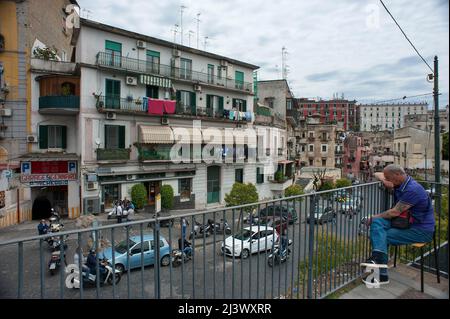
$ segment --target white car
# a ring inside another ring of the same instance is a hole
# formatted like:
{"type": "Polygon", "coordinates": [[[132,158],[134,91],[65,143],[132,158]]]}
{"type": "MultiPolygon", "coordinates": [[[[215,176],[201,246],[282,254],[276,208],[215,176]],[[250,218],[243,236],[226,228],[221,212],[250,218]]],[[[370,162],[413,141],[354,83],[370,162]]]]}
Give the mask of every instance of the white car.
{"type": "Polygon", "coordinates": [[[275,229],[271,227],[261,226],[249,226],[251,227],[246,227],[240,232],[225,239],[221,247],[222,253],[229,256],[239,256],[243,259],[247,258],[251,253],[255,253],[259,251],[265,251],[272,249],[273,245],[277,242],[279,235],[275,229]]]}

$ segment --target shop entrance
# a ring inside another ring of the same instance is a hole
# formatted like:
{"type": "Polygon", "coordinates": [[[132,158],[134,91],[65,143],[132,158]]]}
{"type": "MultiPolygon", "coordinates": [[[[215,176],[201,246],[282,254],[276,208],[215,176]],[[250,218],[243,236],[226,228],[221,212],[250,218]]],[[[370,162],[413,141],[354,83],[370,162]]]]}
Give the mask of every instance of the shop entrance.
{"type": "Polygon", "coordinates": [[[148,182],[145,182],[144,184],[147,190],[148,198],[148,205],[155,205],[155,201],[156,195],[160,193],[161,185],[161,181],[152,181],[148,182]]]}
{"type": "Polygon", "coordinates": [[[38,188],[32,188],[32,198],[35,198],[33,202],[32,211],[32,220],[49,218],[51,215],[51,208],[55,209],[55,210],[61,217],[68,216],[68,188],[66,184],[62,186],[53,186],[38,188]]]}

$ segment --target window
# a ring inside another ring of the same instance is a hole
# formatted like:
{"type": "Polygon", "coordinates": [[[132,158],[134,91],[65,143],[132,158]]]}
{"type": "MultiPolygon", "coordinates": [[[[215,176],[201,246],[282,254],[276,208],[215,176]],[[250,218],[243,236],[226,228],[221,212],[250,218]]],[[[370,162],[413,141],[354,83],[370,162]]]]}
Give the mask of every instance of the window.
{"type": "Polygon", "coordinates": [[[207,113],[211,116],[215,115],[216,113],[223,114],[224,105],[223,104],[223,97],[219,96],[211,95],[206,95],[206,108],[207,108],[209,113],[207,113]]]}
{"type": "Polygon", "coordinates": [[[149,50],[147,50],[146,54],[147,64],[146,66],[147,72],[158,74],[160,73],[160,52],[149,50]]]}
{"type": "Polygon", "coordinates": [[[313,144],[309,144],[309,152],[313,152],[314,150],[314,145],[313,144]]]}
{"type": "Polygon", "coordinates": [[[242,183],[243,183],[243,169],[235,169],[235,182],[242,183]]]}
{"type": "Polygon", "coordinates": [[[291,110],[292,108],[292,101],[291,99],[287,99],[286,102],[286,106],[287,110],[291,110]]]}
{"type": "Polygon", "coordinates": [[[59,148],[66,149],[67,145],[66,146],[67,134],[67,130],[66,126],[48,125],[50,126],[39,126],[39,148],[42,149],[55,148],[59,148]]]}
{"type": "Polygon", "coordinates": [[[106,209],[111,208],[113,207],[113,203],[119,198],[121,198],[121,196],[119,184],[109,184],[102,186],[102,188],[104,203],[106,209]]]}
{"type": "Polygon", "coordinates": [[[121,66],[121,53],[122,47],[121,43],[116,42],[107,40],[106,39],[105,44],[106,62],[108,65],[115,66],[121,66]]]}
{"type": "Polygon", "coordinates": [[[233,108],[234,108],[238,111],[243,112],[247,112],[246,104],[246,100],[238,99],[233,99],[233,108]]]}
{"type": "Polygon", "coordinates": [[[208,82],[209,83],[214,83],[214,65],[208,64],[207,68],[208,82]]]}
{"type": "Polygon", "coordinates": [[[322,159],[322,166],[326,166],[326,159],[322,159]]]}
{"type": "Polygon", "coordinates": [[[309,166],[313,166],[313,159],[309,159],[309,166]]]}
{"type": "Polygon", "coordinates": [[[257,179],[257,183],[259,184],[264,183],[264,179],[263,168],[259,168],[258,166],[256,174],[257,179]]]}
{"type": "Polygon", "coordinates": [[[235,88],[243,90],[244,78],[244,73],[239,71],[235,71],[235,88]]]}
{"type": "Polygon", "coordinates": [[[180,64],[181,62],[180,73],[180,78],[182,79],[186,79],[191,80],[192,76],[192,60],[183,58],[181,58],[180,64]]]}
{"type": "Polygon", "coordinates": [[[142,248],[143,246],[143,251],[145,252],[150,250],[149,243],[148,241],[144,241],[144,242],[137,245],[133,247],[132,251],[131,249],[131,253],[132,255],[136,254],[140,254],[142,252],[142,248]]]}
{"type": "MultiPolygon", "coordinates": [[[[155,250],[156,247],[154,246],[156,246],[154,242],[154,240],[151,240],[150,242],[151,246],[151,250],[155,250]]],[[[162,240],[160,240],[159,246],[160,248],[165,246],[164,241],[162,240]]]]}
{"type": "Polygon", "coordinates": [[[105,125],[105,149],[124,149],[125,147],[125,126],[113,125],[105,125]]]}
{"type": "Polygon", "coordinates": [[[190,199],[192,188],[192,180],[191,178],[187,178],[185,179],[179,179],[179,187],[180,201],[189,201],[190,199]]]}
{"type": "Polygon", "coordinates": [[[195,92],[193,92],[178,90],[176,94],[178,103],[179,103],[183,110],[189,113],[195,114],[196,100],[196,96],[195,92]]]}
{"type": "Polygon", "coordinates": [[[326,144],[322,144],[321,147],[321,151],[323,152],[327,152],[327,145],[326,144]]]}
{"type": "Polygon", "coordinates": [[[146,88],[146,96],[152,98],[158,99],[159,97],[159,87],[157,86],[147,85],[146,88]]]}
{"type": "Polygon", "coordinates": [[[221,79],[222,77],[222,68],[221,66],[217,66],[217,75],[218,79],[221,79]]]}
{"type": "Polygon", "coordinates": [[[121,89],[120,85],[120,81],[108,79],[106,79],[105,86],[105,107],[111,109],[120,109],[120,94],[121,89]]]}

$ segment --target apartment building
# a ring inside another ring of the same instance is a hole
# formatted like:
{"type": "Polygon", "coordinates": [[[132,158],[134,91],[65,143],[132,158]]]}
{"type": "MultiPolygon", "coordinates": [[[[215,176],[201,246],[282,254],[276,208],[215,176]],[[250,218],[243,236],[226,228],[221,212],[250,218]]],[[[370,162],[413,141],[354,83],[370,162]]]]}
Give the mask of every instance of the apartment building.
{"type": "Polygon", "coordinates": [[[422,103],[407,103],[385,104],[363,104],[359,105],[360,123],[360,131],[381,131],[390,130],[392,131],[396,129],[403,128],[405,125],[404,117],[410,115],[427,114],[428,110],[428,104],[424,102],[422,103]]]}
{"type": "MultiPolygon", "coordinates": [[[[427,114],[405,115],[404,120],[405,126],[412,126],[421,129],[434,131],[434,110],[428,110],[427,114]]],[[[444,133],[449,131],[448,110],[448,104],[445,109],[440,109],[438,114],[439,117],[440,133],[444,133]]]]}

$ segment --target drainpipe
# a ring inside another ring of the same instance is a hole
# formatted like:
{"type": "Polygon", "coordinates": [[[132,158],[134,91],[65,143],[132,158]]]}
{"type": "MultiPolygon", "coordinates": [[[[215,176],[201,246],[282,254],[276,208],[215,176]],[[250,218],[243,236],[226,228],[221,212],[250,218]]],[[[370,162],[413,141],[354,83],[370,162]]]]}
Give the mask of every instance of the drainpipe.
{"type": "Polygon", "coordinates": [[[19,225],[20,223],[20,190],[21,189],[17,188],[17,221],[19,225]]]}

